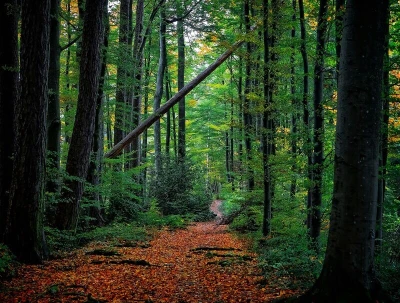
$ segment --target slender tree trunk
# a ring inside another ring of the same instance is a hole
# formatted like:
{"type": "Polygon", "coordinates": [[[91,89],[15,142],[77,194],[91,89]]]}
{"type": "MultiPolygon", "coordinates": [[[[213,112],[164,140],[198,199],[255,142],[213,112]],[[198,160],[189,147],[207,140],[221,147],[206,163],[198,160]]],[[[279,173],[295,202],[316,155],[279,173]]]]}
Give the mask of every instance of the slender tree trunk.
{"type": "Polygon", "coordinates": [[[317,33],[316,58],[314,70],[314,90],[313,94],[314,102],[314,139],[313,168],[313,173],[312,204],[311,209],[307,210],[311,213],[311,224],[309,232],[310,237],[316,248],[318,248],[318,239],[320,234],[321,224],[322,187],[323,177],[324,148],[323,144],[324,136],[324,123],[323,100],[324,67],[324,60],[325,44],[327,28],[327,22],[328,0],[321,0],[320,3],[318,18],[317,33]]]}
{"type": "Polygon", "coordinates": [[[263,22],[264,29],[263,30],[264,56],[264,80],[263,84],[264,96],[264,109],[262,122],[263,126],[262,137],[263,166],[264,173],[263,177],[264,201],[263,224],[262,231],[264,236],[270,235],[271,227],[271,217],[272,212],[271,193],[270,165],[269,160],[269,144],[268,136],[269,138],[270,115],[270,100],[269,98],[270,94],[269,63],[270,59],[269,40],[269,26],[268,22],[269,16],[269,0],[263,0],[263,13],[264,17],[263,22]]]}
{"type": "Polygon", "coordinates": [[[128,72],[128,68],[130,59],[129,42],[129,36],[130,34],[129,29],[130,27],[129,22],[132,11],[130,6],[131,0],[121,0],[120,7],[119,37],[119,60],[117,64],[117,77],[116,100],[115,113],[114,136],[114,141],[119,142],[124,137],[125,133],[124,131],[128,116],[127,96],[128,82],[127,84],[128,72]]]}
{"type": "MultiPolygon", "coordinates": [[[[138,126],[140,122],[141,110],[142,83],[143,73],[143,50],[145,49],[140,49],[140,46],[144,39],[143,34],[144,1],[145,0],[138,0],[136,7],[136,19],[134,36],[133,51],[134,64],[133,68],[134,80],[133,92],[132,109],[132,127],[134,128],[138,126]]],[[[131,166],[135,167],[139,166],[140,162],[140,137],[136,138],[138,139],[132,141],[131,148],[133,161],[131,162],[131,166]]]]}
{"type": "Polygon", "coordinates": [[[295,75],[295,42],[294,40],[296,37],[295,23],[296,19],[296,0],[292,0],[292,7],[293,11],[292,20],[293,23],[291,32],[292,46],[291,45],[292,51],[290,61],[291,66],[290,71],[291,76],[290,79],[290,87],[292,102],[292,106],[291,137],[291,154],[293,163],[292,166],[292,175],[290,193],[291,198],[294,199],[296,194],[297,186],[297,178],[296,174],[297,170],[297,151],[298,129],[297,125],[298,115],[298,102],[296,94],[295,75]]]}
{"type": "Polygon", "coordinates": [[[10,191],[10,200],[8,212],[8,221],[5,238],[6,243],[19,260],[30,263],[40,263],[46,256],[45,242],[43,228],[45,163],[46,155],[46,123],[48,96],[49,40],[50,24],[50,0],[42,1],[26,1],[22,2],[21,49],[20,57],[21,69],[20,73],[21,89],[20,97],[16,105],[16,132],[13,169],[10,191]]]}
{"type": "Polygon", "coordinates": [[[81,199],[83,194],[84,186],[83,182],[86,178],[89,165],[95,126],[96,109],[100,78],[101,68],[102,46],[103,45],[105,28],[103,11],[107,10],[108,0],[87,0],[82,41],[82,53],[80,69],[79,94],[74,127],[67,159],[66,170],[69,175],[81,179],[79,180],[68,180],[66,183],[70,190],[62,193],[62,201],[58,204],[56,220],[56,226],[60,229],[75,229],[77,225],[78,221],[81,199]]]}
{"type": "MultiPolygon", "coordinates": [[[[65,65],[66,87],[67,91],[71,90],[70,89],[70,81],[69,76],[70,66],[71,56],[71,52],[70,48],[67,48],[66,62],[65,65]]],[[[68,130],[69,124],[68,113],[70,109],[70,105],[67,103],[65,107],[65,114],[64,112],[65,118],[65,142],[70,145],[70,135],[68,130]]],[[[69,22],[67,22],[67,39],[68,44],[70,43],[72,39],[71,34],[71,27],[69,22]]],[[[71,0],[68,0],[67,4],[66,5],[66,9],[69,17],[70,15],[71,17],[71,0]]]]}
{"type": "MultiPolygon", "coordinates": [[[[163,6],[160,11],[160,24],[159,39],[160,51],[158,69],[157,77],[156,90],[154,98],[154,111],[157,111],[160,107],[163,94],[163,82],[166,65],[166,40],[165,36],[166,32],[165,13],[165,7],[163,6]]],[[[161,129],[159,120],[157,120],[154,125],[154,135],[155,157],[155,166],[156,174],[161,173],[161,129]]]]}
{"type": "MultiPolygon", "coordinates": [[[[171,141],[171,111],[170,109],[167,113],[166,130],[166,138],[165,151],[168,158],[169,158],[171,141]]],[[[168,69],[166,66],[165,79],[165,91],[166,99],[169,100],[170,98],[170,92],[169,88],[170,82],[168,69]]],[[[168,65],[167,62],[166,65],[168,65]]]]}
{"type": "MultiPolygon", "coordinates": [[[[179,3],[177,16],[179,20],[177,22],[178,49],[178,91],[182,89],[185,85],[184,81],[185,69],[185,51],[184,30],[184,26],[182,18],[182,14],[183,4],[181,0],[178,0],[179,3]]],[[[185,99],[184,97],[179,101],[178,122],[178,158],[183,162],[186,154],[186,134],[185,136],[186,128],[186,118],[185,99]]]]}
{"type": "MultiPolygon", "coordinates": [[[[60,167],[60,144],[61,128],[59,92],[60,74],[60,52],[61,54],[59,39],[60,41],[60,24],[59,20],[60,0],[51,0],[50,23],[50,52],[49,75],[49,88],[47,123],[47,147],[49,164],[48,166],[54,171],[58,171],[60,167]]],[[[49,192],[54,193],[60,191],[60,180],[56,179],[52,179],[47,182],[46,189],[49,192]]]]}
{"type": "Polygon", "coordinates": [[[7,213],[9,206],[9,194],[12,176],[14,139],[15,139],[15,110],[14,106],[17,102],[18,92],[18,28],[19,10],[17,4],[17,0],[7,0],[0,4],[0,27],[1,31],[0,38],[0,242],[3,242],[3,238],[6,227],[7,213]]]}
{"type": "Polygon", "coordinates": [[[313,288],[302,298],[302,302],[381,302],[379,295],[379,285],[375,276],[374,265],[374,251],[376,216],[379,155],[379,134],[382,110],[382,78],[384,47],[385,25],[388,14],[388,0],[348,0],[344,21],[338,97],[338,112],[334,170],[334,188],[327,249],[322,271],[313,288]]]}
{"type": "MultiPolygon", "coordinates": [[[[244,118],[244,122],[245,144],[247,160],[247,172],[248,190],[250,191],[254,190],[255,183],[254,178],[254,171],[252,167],[252,143],[253,123],[253,119],[250,106],[251,102],[249,98],[251,91],[251,76],[252,64],[251,60],[252,46],[252,42],[246,42],[246,50],[245,71],[246,79],[245,77],[244,97],[243,114],[244,118]]],[[[250,33],[250,0],[244,0],[244,14],[246,34],[250,33]]]]}
{"type": "MultiPolygon", "coordinates": [[[[312,183],[313,180],[312,167],[311,139],[310,130],[308,97],[309,93],[309,71],[307,50],[306,45],[307,45],[306,36],[304,7],[303,0],[299,0],[299,10],[301,38],[301,42],[300,49],[302,57],[303,63],[303,95],[302,99],[303,113],[304,135],[305,139],[304,149],[306,153],[307,157],[307,175],[308,183],[312,183]]],[[[311,209],[312,205],[311,185],[309,185],[307,197],[307,210],[311,209]]],[[[309,211],[307,214],[307,228],[310,229],[311,225],[311,214],[309,211]]]]}

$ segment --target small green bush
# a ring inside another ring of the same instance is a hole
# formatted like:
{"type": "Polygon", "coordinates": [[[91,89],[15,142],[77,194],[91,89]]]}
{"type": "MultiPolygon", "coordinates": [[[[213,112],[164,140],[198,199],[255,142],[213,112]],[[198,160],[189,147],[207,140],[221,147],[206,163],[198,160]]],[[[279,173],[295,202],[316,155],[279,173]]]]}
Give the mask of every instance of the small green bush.
{"type": "Polygon", "coordinates": [[[16,263],[15,258],[7,246],[1,243],[0,244],[0,279],[3,279],[11,277],[14,275],[14,270],[16,263]]]}

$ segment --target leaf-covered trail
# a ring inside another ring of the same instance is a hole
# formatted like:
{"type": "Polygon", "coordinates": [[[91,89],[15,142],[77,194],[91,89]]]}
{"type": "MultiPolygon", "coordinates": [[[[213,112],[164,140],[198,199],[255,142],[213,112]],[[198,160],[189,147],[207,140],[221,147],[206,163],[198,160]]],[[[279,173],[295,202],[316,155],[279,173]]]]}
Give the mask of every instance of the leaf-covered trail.
{"type": "Polygon", "coordinates": [[[193,224],[186,229],[171,231],[163,230],[147,245],[113,248],[114,256],[88,254],[98,247],[90,246],[72,253],[69,258],[50,261],[40,266],[24,266],[13,280],[5,285],[7,291],[0,292],[0,302],[170,302],[209,302],[213,303],[242,302],[267,302],[278,297],[282,292],[261,285],[262,277],[257,266],[256,255],[246,250],[246,244],[227,232],[226,227],[210,222],[193,224]],[[90,301],[93,297],[97,301],[90,301]]]}

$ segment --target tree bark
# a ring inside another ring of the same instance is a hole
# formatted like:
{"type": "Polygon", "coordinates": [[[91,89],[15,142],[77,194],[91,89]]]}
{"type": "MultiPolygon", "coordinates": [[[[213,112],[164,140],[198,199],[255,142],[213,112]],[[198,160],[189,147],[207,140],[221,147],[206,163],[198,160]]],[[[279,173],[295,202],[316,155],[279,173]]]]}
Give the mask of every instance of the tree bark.
{"type": "MultiPolygon", "coordinates": [[[[61,129],[60,106],[59,86],[60,80],[60,56],[61,52],[60,43],[60,24],[59,20],[60,4],[60,0],[51,0],[50,21],[50,52],[49,75],[49,81],[48,85],[49,90],[47,122],[47,143],[48,159],[49,161],[48,166],[54,171],[58,171],[60,168],[60,143],[61,129]]],[[[46,185],[46,191],[53,193],[60,191],[60,180],[57,178],[49,180],[46,185]]]]}
{"type": "MultiPolygon", "coordinates": [[[[252,142],[253,124],[252,119],[253,119],[250,106],[251,102],[249,98],[249,94],[251,93],[251,76],[252,64],[251,60],[252,48],[252,44],[249,40],[246,43],[245,74],[244,97],[243,109],[245,147],[246,151],[247,163],[247,176],[248,190],[250,191],[254,190],[255,183],[254,176],[254,171],[252,167],[252,142]]],[[[244,17],[246,34],[250,33],[250,0],[244,0],[244,17]]]]}
{"type": "Polygon", "coordinates": [[[122,140],[115,145],[105,156],[107,158],[113,158],[119,155],[123,148],[144,131],[150,127],[153,123],[157,121],[173,106],[178,103],[181,98],[186,95],[192,90],[208,76],[218,67],[235,51],[245,42],[242,40],[237,42],[233,45],[215,61],[207,68],[191,81],[186,85],[177,93],[156,111],[146,119],[137,127],[132,131],[122,140]]]}
{"type": "Polygon", "coordinates": [[[41,1],[23,1],[22,6],[21,49],[20,57],[21,69],[20,75],[21,87],[20,96],[16,105],[16,132],[13,169],[10,191],[10,197],[5,242],[20,261],[31,263],[41,263],[46,254],[43,226],[44,196],[44,185],[46,150],[46,124],[48,93],[49,43],[50,17],[50,0],[41,1]]]}
{"type": "Polygon", "coordinates": [[[347,0],[343,32],[338,99],[338,112],[335,156],[333,200],[326,256],[320,276],[314,286],[300,301],[305,302],[379,302],[379,285],[375,277],[374,264],[374,249],[376,216],[379,151],[379,137],[382,97],[382,82],[385,24],[388,14],[388,0],[347,0]]]}
{"type": "Polygon", "coordinates": [[[120,7],[119,37],[119,52],[117,70],[117,78],[116,99],[115,114],[114,137],[115,142],[119,142],[124,136],[125,121],[128,117],[127,101],[127,91],[128,85],[127,80],[130,56],[128,40],[129,40],[129,23],[131,11],[130,0],[121,0],[120,7]]]}
{"type": "MultiPolygon", "coordinates": [[[[140,124],[141,110],[142,83],[143,71],[143,50],[145,49],[140,49],[140,46],[144,39],[143,34],[144,1],[145,0],[138,0],[136,7],[136,18],[134,38],[133,47],[133,52],[134,64],[133,68],[134,80],[133,92],[132,109],[132,127],[136,127],[140,124]]],[[[132,159],[131,166],[135,167],[139,166],[140,162],[140,139],[139,137],[133,141],[131,145],[132,159]]]]}
{"type": "MultiPolygon", "coordinates": [[[[163,6],[160,11],[160,18],[159,41],[160,51],[158,68],[156,86],[156,91],[154,97],[154,103],[153,108],[155,113],[160,108],[163,92],[163,84],[164,76],[166,65],[166,40],[165,36],[166,32],[165,13],[165,7],[163,6]]],[[[160,120],[156,120],[154,126],[154,137],[155,159],[155,168],[156,174],[161,173],[161,131],[160,120]]]]}
{"type": "Polygon", "coordinates": [[[0,28],[1,32],[0,37],[0,241],[3,241],[4,232],[6,228],[7,212],[9,205],[9,192],[11,183],[13,162],[12,158],[15,135],[15,130],[14,126],[15,120],[15,110],[14,106],[17,102],[18,88],[18,28],[19,10],[17,4],[17,0],[8,0],[0,4],[0,28]]]}
{"type": "MultiPolygon", "coordinates": [[[[299,0],[299,15],[301,36],[301,40],[300,51],[302,56],[303,64],[303,95],[302,99],[303,113],[304,135],[305,139],[304,149],[307,156],[307,178],[309,183],[311,184],[313,180],[312,167],[312,162],[310,126],[308,98],[309,90],[309,71],[307,50],[306,45],[307,45],[306,36],[304,6],[303,0],[299,0]]],[[[312,205],[311,185],[309,185],[307,197],[307,209],[311,209],[312,205]]],[[[307,228],[310,228],[311,224],[311,213],[307,212],[307,228]]]]}
{"type": "MultiPolygon", "coordinates": [[[[185,63],[185,51],[184,30],[184,26],[182,17],[183,2],[181,5],[181,0],[178,0],[178,10],[177,19],[178,17],[177,25],[178,47],[178,92],[184,87],[185,63]]],[[[184,97],[179,101],[178,120],[178,159],[183,162],[185,157],[186,151],[186,138],[185,134],[186,130],[186,118],[185,99],[184,97]]]]}
{"type": "Polygon", "coordinates": [[[107,10],[107,0],[87,0],[82,41],[82,54],[80,68],[79,92],[77,108],[74,127],[67,159],[66,170],[69,175],[78,179],[66,181],[66,185],[71,190],[62,192],[62,200],[57,206],[56,226],[60,229],[75,229],[77,225],[78,221],[81,200],[83,193],[84,187],[83,183],[87,176],[95,126],[95,122],[97,99],[100,78],[102,49],[105,28],[103,11],[107,10]]]}
{"type": "Polygon", "coordinates": [[[269,68],[270,55],[269,44],[269,27],[268,23],[269,15],[269,0],[263,0],[263,12],[264,18],[263,23],[264,29],[263,33],[264,53],[264,80],[263,84],[264,96],[264,109],[262,123],[263,127],[262,136],[263,169],[264,202],[263,221],[262,231],[264,236],[270,235],[271,227],[272,210],[271,195],[271,178],[270,180],[269,145],[268,134],[270,123],[270,102],[269,95],[270,97],[269,68]]]}
{"type": "Polygon", "coordinates": [[[311,208],[307,209],[311,216],[311,225],[309,230],[309,234],[315,248],[318,249],[318,239],[320,234],[321,224],[322,187],[323,178],[324,146],[324,122],[323,99],[324,67],[324,56],[327,25],[328,0],[321,0],[319,9],[317,29],[316,59],[314,69],[314,89],[313,93],[314,103],[314,139],[313,166],[312,164],[313,173],[312,200],[311,208]]]}

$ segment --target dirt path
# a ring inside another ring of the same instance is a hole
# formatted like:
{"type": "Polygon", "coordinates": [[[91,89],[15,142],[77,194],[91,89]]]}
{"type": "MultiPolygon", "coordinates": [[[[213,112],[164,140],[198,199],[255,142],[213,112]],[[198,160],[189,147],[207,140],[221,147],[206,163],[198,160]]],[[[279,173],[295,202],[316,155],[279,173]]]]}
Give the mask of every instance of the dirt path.
{"type": "Polygon", "coordinates": [[[256,255],[246,250],[246,244],[229,234],[225,227],[209,222],[193,224],[186,229],[173,231],[163,230],[149,243],[140,247],[112,247],[117,256],[88,255],[96,248],[105,248],[90,246],[72,253],[69,258],[50,261],[41,266],[24,266],[19,270],[17,278],[4,284],[0,293],[0,302],[141,302],[212,303],[267,302],[280,296],[279,290],[274,290],[260,284],[263,279],[257,266],[256,255]],[[98,301],[90,301],[89,298],[93,298],[98,301]]]}
{"type": "Polygon", "coordinates": [[[216,216],[216,224],[220,223],[222,221],[223,217],[222,211],[221,210],[222,200],[214,200],[211,205],[210,208],[211,212],[213,212],[216,216]]]}

